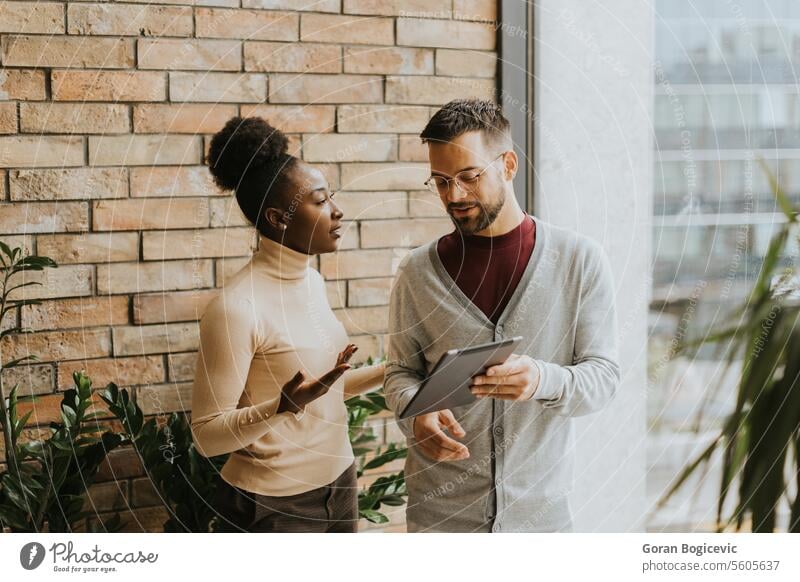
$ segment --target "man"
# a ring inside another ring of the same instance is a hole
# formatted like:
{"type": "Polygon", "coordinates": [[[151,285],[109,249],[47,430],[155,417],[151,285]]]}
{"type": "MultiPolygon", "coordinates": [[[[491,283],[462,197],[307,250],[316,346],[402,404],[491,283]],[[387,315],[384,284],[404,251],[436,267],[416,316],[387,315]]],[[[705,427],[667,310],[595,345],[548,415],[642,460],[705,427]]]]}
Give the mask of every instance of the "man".
{"type": "Polygon", "coordinates": [[[388,360],[384,386],[390,407],[399,415],[444,351],[520,335],[524,338],[515,354],[473,379],[474,403],[397,422],[410,444],[405,473],[408,489],[408,531],[488,532],[509,531],[572,531],[572,517],[568,496],[573,484],[573,418],[599,410],[613,399],[621,376],[617,360],[617,332],[612,275],[608,260],[598,242],[525,213],[518,205],[512,182],[518,166],[508,122],[494,102],[456,99],[437,111],[420,136],[428,146],[431,176],[426,183],[439,196],[455,227],[452,233],[412,250],[400,263],[390,299],[388,360]]]}

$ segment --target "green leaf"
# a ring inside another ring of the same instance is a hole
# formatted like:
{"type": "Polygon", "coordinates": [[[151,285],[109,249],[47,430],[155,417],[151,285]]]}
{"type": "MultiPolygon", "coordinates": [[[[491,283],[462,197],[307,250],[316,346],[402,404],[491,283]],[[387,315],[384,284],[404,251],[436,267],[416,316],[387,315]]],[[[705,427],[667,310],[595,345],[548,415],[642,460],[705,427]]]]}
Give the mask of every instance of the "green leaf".
{"type": "Polygon", "coordinates": [[[369,509],[371,510],[364,510],[360,512],[360,517],[364,518],[373,523],[378,524],[388,523],[389,519],[382,513],[378,511],[369,509]]]}

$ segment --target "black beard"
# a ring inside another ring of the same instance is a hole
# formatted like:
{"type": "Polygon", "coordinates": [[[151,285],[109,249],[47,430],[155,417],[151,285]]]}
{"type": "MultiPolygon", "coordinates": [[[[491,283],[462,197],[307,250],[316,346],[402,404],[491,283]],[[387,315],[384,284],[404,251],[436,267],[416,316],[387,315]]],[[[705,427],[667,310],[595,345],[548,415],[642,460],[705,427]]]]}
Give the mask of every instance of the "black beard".
{"type": "Polygon", "coordinates": [[[505,201],[505,197],[501,193],[496,204],[490,205],[486,205],[478,204],[478,214],[474,217],[457,218],[448,212],[451,219],[461,234],[465,236],[471,235],[487,228],[493,223],[501,211],[505,201]]]}

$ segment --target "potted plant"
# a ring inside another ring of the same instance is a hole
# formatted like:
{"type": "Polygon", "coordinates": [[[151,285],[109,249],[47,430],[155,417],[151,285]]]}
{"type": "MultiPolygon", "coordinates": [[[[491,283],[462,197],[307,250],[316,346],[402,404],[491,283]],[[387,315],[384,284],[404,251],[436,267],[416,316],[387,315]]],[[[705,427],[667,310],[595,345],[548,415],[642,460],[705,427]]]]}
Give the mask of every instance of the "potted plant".
{"type": "MultiPolygon", "coordinates": [[[[121,438],[111,431],[102,431],[95,419],[100,413],[88,413],[91,406],[91,381],[80,371],[73,375],[75,387],[64,392],[60,408],[61,422],[51,422],[48,438],[20,442],[20,436],[34,410],[19,418],[18,405],[22,400],[35,401],[35,397],[18,397],[19,382],[6,395],[2,372],[39,358],[32,354],[9,361],[0,361],[0,424],[5,446],[7,467],[0,477],[0,525],[14,532],[71,532],[76,524],[89,514],[82,510],[86,489],[93,481],[101,463],[108,452],[121,444],[121,438]]],[[[47,257],[25,256],[21,248],[12,249],[0,241],[0,322],[4,321],[6,314],[40,302],[34,299],[11,299],[12,292],[25,286],[42,284],[37,281],[28,281],[18,284],[13,283],[19,274],[56,267],[56,263],[47,257]]],[[[11,334],[30,331],[14,324],[0,332],[0,340],[11,334]]]]}

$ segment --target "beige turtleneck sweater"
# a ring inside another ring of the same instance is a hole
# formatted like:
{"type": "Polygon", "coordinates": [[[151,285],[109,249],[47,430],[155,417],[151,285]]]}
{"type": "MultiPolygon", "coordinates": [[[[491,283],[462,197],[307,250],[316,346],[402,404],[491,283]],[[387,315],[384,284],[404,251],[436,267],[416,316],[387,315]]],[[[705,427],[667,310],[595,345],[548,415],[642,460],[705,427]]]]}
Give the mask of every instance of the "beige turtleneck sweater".
{"type": "Polygon", "coordinates": [[[307,379],[316,378],[334,368],[338,354],[349,342],[347,333],[330,308],[323,278],[310,264],[311,256],[296,251],[260,235],[259,245],[250,262],[227,282],[219,295],[209,303],[200,321],[200,344],[192,395],[192,435],[200,454],[210,456],[231,453],[220,474],[231,485],[264,495],[285,496],[304,492],[333,482],[355,460],[348,436],[347,415],[343,398],[383,384],[382,365],[348,370],[323,396],[309,404],[299,413],[276,413],[283,385],[302,369],[307,379]]]}

